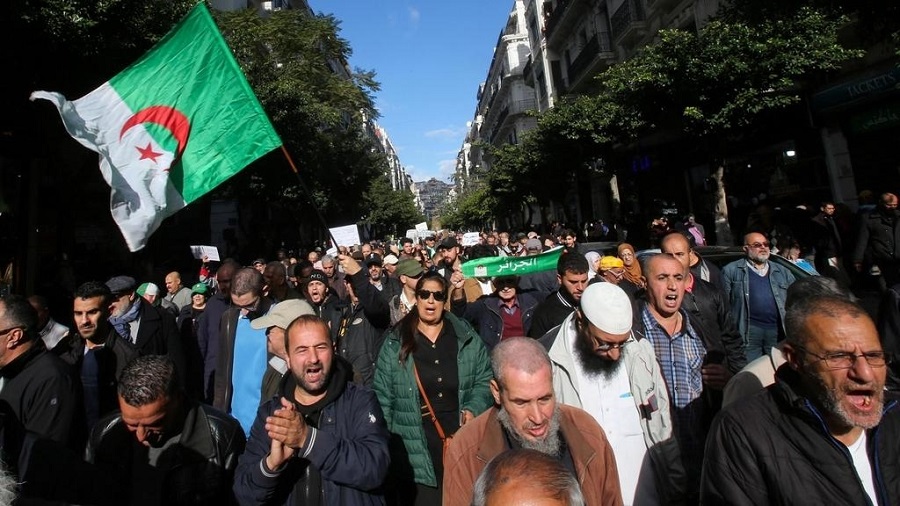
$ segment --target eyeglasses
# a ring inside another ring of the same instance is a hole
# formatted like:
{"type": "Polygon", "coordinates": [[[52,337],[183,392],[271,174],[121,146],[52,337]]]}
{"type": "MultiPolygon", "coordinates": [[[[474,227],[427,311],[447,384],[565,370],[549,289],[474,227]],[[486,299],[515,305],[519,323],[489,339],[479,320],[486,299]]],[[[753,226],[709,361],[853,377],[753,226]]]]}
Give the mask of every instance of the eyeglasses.
{"type": "Polygon", "coordinates": [[[619,350],[625,346],[635,341],[634,337],[632,334],[628,339],[621,343],[615,343],[615,344],[606,342],[591,336],[595,344],[594,349],[597,351],[602,351],[604,352],[614,350],[614,349],[619,350]]]}
{"type": "Polygon", "coordinates": [[[753,243],[747,244],[748,247],[755,249],[765,248],[769,248],[771,243],[767,242],[755,242],[753,243]]]}
{"type": "Polygon", "coordinates": [[[440,302],[444,302],[446,299],[446,294],[442,291],[432,291],[424,289],[419,289],[416,293],[417,297],[423,300],[427,300],[433,296],[435,301],[440,302]]]}
{"type": "Polygon", "coordinates": [[[887,364],[891,363],[892,359],[891,355],[883,351],[873,351],[857,354],[846,352],[829,352],[824,355],[819,355],[800,345],[793,345],[797,348],[821,361],[824,361],[830,369],[848,369],[854,366],[857,358],[864,358],[868,365],[872,367],[883,367],[887,364]]]}

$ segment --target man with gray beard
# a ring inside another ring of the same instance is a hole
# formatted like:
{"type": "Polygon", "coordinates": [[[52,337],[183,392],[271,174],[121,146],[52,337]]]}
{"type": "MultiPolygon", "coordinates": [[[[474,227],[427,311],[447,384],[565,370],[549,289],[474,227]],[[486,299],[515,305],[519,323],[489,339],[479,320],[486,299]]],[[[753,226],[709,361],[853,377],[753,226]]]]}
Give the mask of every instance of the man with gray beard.
{"type": "Polygon", "coordinates": [[[864,309],[843,297],[825,295],[809,298],[791,306],[786,313],[785,321],[787,336],[782,348],[787,362],[776,370],[776,382],[763,392],[731,405],[719,414],[709,432],[701,482],[701,503],[720,505],[791,504],[900,505],[900,473],[897,463],[900,458],[900,418],[896,394],[884,392],[887,365],[892,357],[883,350],[874,324],[864,309]]]}
{"type": "Polygon", "coordinates": [[[443,506],[465,506],[471,504],[474,484],[482,469],[496,456],[510,449],[529,449],[554,457],[578,479],[586,505],[622,505],[622,500],[615,457],[603,431],[591,415],[575,407],[557,404],[553,388],[551,361],[545,349],[537,342],[529,338],[512,338],[500,342],[492,352],[491,360],[494,377],[489,384],[497,405],[466,424],[456,433],[444,457],[443,506]]]}
{"type": "Polygon", "coordinates": [[[684,500],[686,478],[678,445],[673,434],[669,397],[652,345],[641,333],[632,328],[632,308],[630,300],[624,290],[613,283],[594,283],[583,292],[579,308],[558,327],[539,340],[546,348],[552,364],[553,388],[557,401],[582,408],[594,418],[604,430],[615,455],[624,504],[673,504],[684,500]]]}

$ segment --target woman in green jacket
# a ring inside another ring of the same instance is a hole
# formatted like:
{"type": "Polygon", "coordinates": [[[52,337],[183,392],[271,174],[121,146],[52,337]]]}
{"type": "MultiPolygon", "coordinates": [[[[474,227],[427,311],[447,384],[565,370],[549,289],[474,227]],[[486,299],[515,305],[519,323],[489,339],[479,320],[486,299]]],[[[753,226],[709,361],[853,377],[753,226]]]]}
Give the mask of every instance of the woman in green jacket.
{"type": "Polygon", "coordinates": [[[392,437],[391,495],[396,494],[396,505],[440,505],[443,468],[443,443],[437,424],[446,436],[451,436],[465,423],[489,408],[494,403],[489,389],[491,374],[489,356],[479,336],[469,324],[444,309],[449,290],[447,281],[437,273],[427,273],[416,284],[416,310],[409,313],[389,332],[379,354],[374,381],[374,387],[392,437]],[[416,374],[436,416],[436,423],[431,416],[417,384],[416,374]]]}

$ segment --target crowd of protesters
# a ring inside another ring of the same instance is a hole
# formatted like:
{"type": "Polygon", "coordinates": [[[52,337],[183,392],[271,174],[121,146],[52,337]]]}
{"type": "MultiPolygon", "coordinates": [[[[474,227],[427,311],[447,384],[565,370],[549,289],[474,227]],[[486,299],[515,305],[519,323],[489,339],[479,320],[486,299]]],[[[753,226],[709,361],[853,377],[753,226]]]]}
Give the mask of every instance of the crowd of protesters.
{"type": "MultiPolygon", "coordinates": [[[[583,244],[585,239],[618,234],[599,221],[577,232],[557,225],[548,234],[484,232],[476,244],[462,248],[463,234],[447,233],[310,252],[300,259],[281,249],[272,258],[204,260],[196,273],[171,272],[159,280],[134,278],[127,273],[83,283],[75,289],[71,320],[51,319],[47,299],[40,295],[0,297],[0,398],[2,461],[18,504],[160,504],[419,505],[518,504],[527,499],[554,504],[897,504],[900,500],[897,444],[900,421],[895,409],[891,339],[882,343],[900,317],[874,321],[847,290],[840,230],[828,219],[835,206],[826,202],[816,217],[815,265],[830,276],[799,277],[771,257],[775,244],[770,230],[756,229],[742,237],[743,256],[720,268],[702,257],[706,230],[691,215],[675,230],[660,221],[654,240],[660,252],[642,252],[619,240],[598,251],[583,244]],[[556,271],[492,277],[464,276],[462,266],[467,260],[552,254],[561,249],[556,271]]],[[[896,197],[888,194],[861,219],[867,224],[850,259],[851,269],[876,269],[892,285],[900,262],[886,247],[884,225],[899,230],[896,197]]]]}

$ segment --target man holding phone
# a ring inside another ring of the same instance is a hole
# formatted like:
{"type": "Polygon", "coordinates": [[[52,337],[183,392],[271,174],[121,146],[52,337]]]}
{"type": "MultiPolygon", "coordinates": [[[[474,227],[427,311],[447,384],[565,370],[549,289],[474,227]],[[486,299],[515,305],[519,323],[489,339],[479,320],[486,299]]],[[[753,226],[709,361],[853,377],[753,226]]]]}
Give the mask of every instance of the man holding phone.
{"type": "Polygon", "coordinates": [[[646,285],[646,300],[639,301],[634,329],[644,335],[653,346],[669,394],[675,437],[679,444],[687,476],[688,504],[696,504],[706,435],[712,418],[721,407],[722,389],[731,375],[725,348],[720,335],[707,327],[701,319],[682,308],[689,271],[676,257],[666,254],[657,254],[644,259],[642,268],[646,285]]]}

